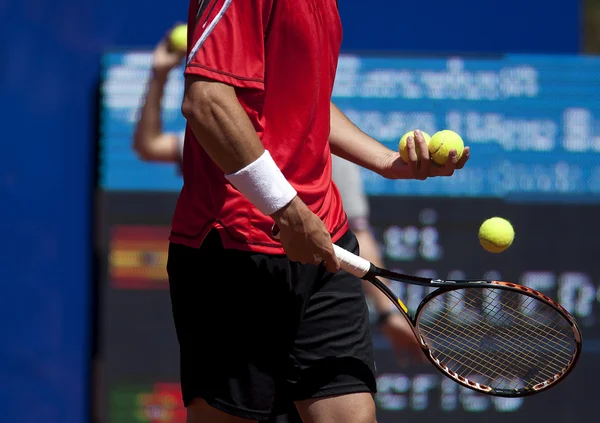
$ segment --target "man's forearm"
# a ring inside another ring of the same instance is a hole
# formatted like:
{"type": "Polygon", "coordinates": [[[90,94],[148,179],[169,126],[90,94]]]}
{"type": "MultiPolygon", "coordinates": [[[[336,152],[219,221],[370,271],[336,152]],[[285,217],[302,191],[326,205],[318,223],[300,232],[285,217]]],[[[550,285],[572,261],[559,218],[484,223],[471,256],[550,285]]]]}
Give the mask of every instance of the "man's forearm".
{"type": "Polygon", "coordinates": [[[330,144],[332,153],[338,156],[371,170],[378,172],[382,165],[389,156],[391,151],[386,147],[362,131],[355,125],[331,102],[331,121],[330,144]]]}
{"type": "Polygon", "coordinates": [[[147,90],[137,125],[135,130],[134,143],[137,150],[143,148],[143,144],[151,141],[162,134],[163,130],[161,115],[161,105],[168,76],[168,72],[154,72],[148,84],[147,90]]]}
{"type": "Polygon", "coordinates": [[[182,111],[196,138],[207,153],[234,186],[265,215],[271,215],[277,223],[279,217],[277,213],[295,200],[297,192],[286,179],[274,161],[269,152],[265,150],[247,114],[238,101],[234,87],[196,77],[187,77],[182,111]]]}
{"type": "Polygon", "coordinates": [[[234,88],[226,85],[193,77],[187,77],[182,111],[195,137],[218,167],[226,174],[234,173],[258,159],[264,152],[263,146],[249,118],[237,99],[234,88]]]}

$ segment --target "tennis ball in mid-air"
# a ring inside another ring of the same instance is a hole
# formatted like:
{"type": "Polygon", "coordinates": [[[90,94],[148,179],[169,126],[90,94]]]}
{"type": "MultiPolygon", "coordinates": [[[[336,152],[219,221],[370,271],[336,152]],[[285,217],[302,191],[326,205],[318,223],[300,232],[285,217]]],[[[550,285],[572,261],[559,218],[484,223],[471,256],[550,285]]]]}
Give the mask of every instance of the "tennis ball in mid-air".
{"type": "Polygon", "coordinates": [[[448,159],[451,150],[456,150],[458,159],[460,159],[463,153],[464,147],[464,143],[461,137],[456,133],[450,130],[443,130],[435,133],[431,138],[429,145],[430,156],[434,162],[440,165],[445,165],[448,159]]]}
{"type": "Polygon", "coordinates": [[[486,251],[494,253],[501,253],[511,246],[515,235],[513,227],[509,221],[500,217],[492,217],[492,218],[485,220],[480,227],[478,236],[481,245],[486,251]]]}
{"type": "MultiPolygon", "coordinates": [[[[404,134],[400,140],[398,149],[401,157],[404,162],[408,164],[409,160],[407,146],[407,140],[409,136],[414,136],[414,131],[410,131],[404,134]]],[[[430,135],[422,131],[421,132],[428,146],[431,139],[430,135]]],[[[416,151],[418,160],[420,160],[421,153],[417,147],[416,151]]]]}
{"type": "Polygon", "coordinates": [[[179,24],[174,27],[171,31],[169,37],[169,43],[172,49],[176,51],[187,51],[187,24],[179,24]]]}

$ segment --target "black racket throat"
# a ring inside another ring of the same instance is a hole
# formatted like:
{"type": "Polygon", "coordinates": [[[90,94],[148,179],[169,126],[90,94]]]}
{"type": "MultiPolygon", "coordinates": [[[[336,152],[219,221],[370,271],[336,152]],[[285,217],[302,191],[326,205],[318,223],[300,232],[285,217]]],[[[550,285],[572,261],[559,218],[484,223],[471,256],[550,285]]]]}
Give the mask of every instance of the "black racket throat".
{"type": "Polygon", "coordinates": [[[433,279],[400,273],[380,268],[371,263],[370,269],[364,277],[364,279],[369,280],[374,277],[380,277],[416,285],[432,287],[447,288],[456,288],[471,287],[479,284],[484,285],[488,285],[493,282],[490,280],[474,279],[464,280],[451,280],[433,279]]]}

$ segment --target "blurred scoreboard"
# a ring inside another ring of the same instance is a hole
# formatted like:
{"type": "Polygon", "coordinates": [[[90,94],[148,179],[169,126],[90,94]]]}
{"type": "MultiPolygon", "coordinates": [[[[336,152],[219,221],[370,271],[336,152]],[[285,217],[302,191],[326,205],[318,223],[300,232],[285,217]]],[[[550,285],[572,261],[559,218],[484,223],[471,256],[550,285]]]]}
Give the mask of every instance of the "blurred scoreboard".
{"type": "MultiPolygon", "coordinates": [[[[559,199],[600,202],[600,58],[560,56],[507,56],[499,58],[390,58],[341,56],[333,95],[335,103],[362,129],[377,139],[395,149],[400,138],[408,129],[419,128],[431,134],[441,129],[451,129],[461,134],[473,152],[468,168],[454,178],[419,181],[387,181],[365,170],[368,193],[375,195],[457,196],[514,198],[532,200],[559,199]]],[[[149,72],[151,56],[144,53],[115,54],[106,54],[103,60],[103,88],[104,101],[101,117],[102,145],[101,181],[104,189],[111,190],[177,191],[182,183],[172,166],[140,163],[130,149],[132,129],[149,72]]],[[[182,133],[185,122],[180,112],[183,89],[182,69],[171,72],[165,94],[163,120],[167,130],[182,133]]]]}
{"type": "MultiPolygon", "coordinates": [[[[374,329],[374,342],[377,352],[379,421],[385,423],[404,418],[430,418],[461,422],[484,418],[490,422],[527,422],[534,418],[551,422],[596,421],[591,382],[585,375],[600,374],[600,267],[598,263],[600,223],[600,128],[595,114],[600,113],[600,59],[577,57],[508,56],[499,58],[406,58],[342,56],[333,97],[337,105],[363,129],[394,149],[403,132],[417,127],[431,134],[447,127],[460,133],[473,151],[468,166],[452,178],[421,181],[387,181],[365,170],[364,175],[371,202],[372,223],[389,267],[429,277],[481,277],[509,280],[525,284],[557,298],[578,319],[584,334],[584,350],[579,365],[563,384],[541,395],[525,399],[502,399],[483,396],[457,386],[427,365],[404,365],[392,352],[385,338],[374,329]],[[476,231],[483,220],[496,214],[512,220],[517,234],[513,246],[504,254],[492,255],[480,249],[476,231]]],[[[100,344],[102,384],[100,401],[106,412],[104,420],[111,423],[156,422],[185,422],[179,395],[177,343],[171,317],[165,268],[170,220],[182,181],[174,165],[141,163],[131,150],[132,129],[148,75],[150,56],[143,52],[107,54],[104,59],[100,121],[100,177],[98,246],[104,259],[103,265],[100,344]]],[[[170,75],[165,95],[163,117],[167,131],[183,132],[184,121],[180,113],[183,80],[180,69],[170,75]]],[[[394,284],[394,289],[414,309],[424,294],[424,288],[394,284]]]]}

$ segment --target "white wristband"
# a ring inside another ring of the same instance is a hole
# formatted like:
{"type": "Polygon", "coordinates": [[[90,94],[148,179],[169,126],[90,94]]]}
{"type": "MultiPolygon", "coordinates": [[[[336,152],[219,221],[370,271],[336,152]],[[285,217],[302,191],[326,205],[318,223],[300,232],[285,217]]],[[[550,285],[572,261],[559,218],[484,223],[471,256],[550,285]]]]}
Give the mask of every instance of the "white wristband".
{"type": "Polygon", "coordinates": [[[238,190],[255,206],[265,215],[270,215],[287,205],[296,196],[297,192],[286,179],[272,158],[269,152],[266,149],[263,154],[253,162],[236,172],[225,176],[237,190],[238,190]]]}

